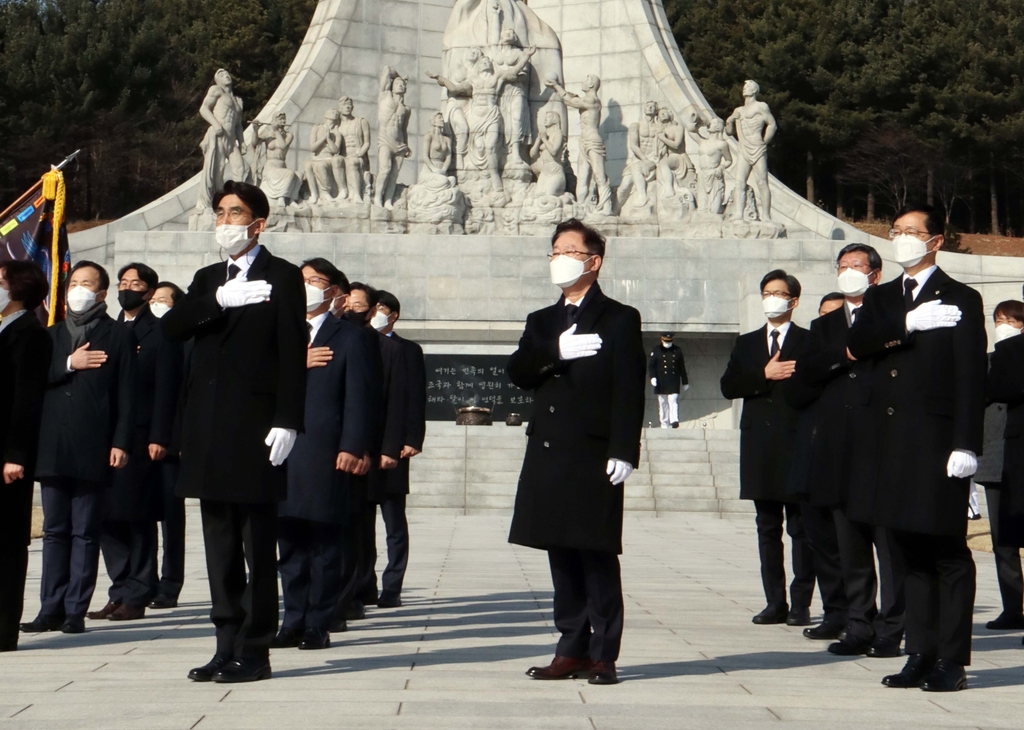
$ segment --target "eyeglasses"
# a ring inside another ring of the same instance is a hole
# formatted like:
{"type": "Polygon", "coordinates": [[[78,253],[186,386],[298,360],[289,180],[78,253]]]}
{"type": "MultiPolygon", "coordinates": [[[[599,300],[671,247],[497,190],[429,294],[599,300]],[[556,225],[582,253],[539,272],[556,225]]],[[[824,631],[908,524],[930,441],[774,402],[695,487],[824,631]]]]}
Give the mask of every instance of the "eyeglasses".
{"type": "Polygon", "coordinates": [[[566,251],[554,252],[547,254],[549,261],[559,256],[563,255],[567,255],[575,257],[582,256],[585,258],[588,258],[593,255],[588,252],[584,252],[573,250],[568,250],[566,251]]]}
{"type": "Polygon", "coordinates": [[[144,281],[137,279],[121,279],[118,284],[118,291],[130,290],[138,292],[144,292],[148,290],[148,288],[144,281]]]}
{"type": "Polygon", "coordinates": [[[330,287],[330,282],[322,277],[317,276],[313,276],[305,279],[306,283],[316,286],[321,286],[326,289],[330,287]]]}
{"type": "Polygon", "coordinates": [[[226,221],[232,224],[240,224],[254,221],[252,212],[236,206],[226,210],[219,207],[216,212],[216,221],[221,222],[226,221]]]}
{"type": "Polygon", "coordinates": [[[766,299],[770,297],[778,297],[789,301],[793,298],[788,292],[784,292],[780,290],[774,290],[770,291],[766,290],[761,292],[762,299],[766,299]]]}
{"type": "Polygon", "coordinates": [[[901,229],[893,228],[888,231],[888,236],[890,240],[904,234],[924,240],[929,240],[936,236],[925,231],[921,231],[912,227],[911,228],[901,229]]]}
{"type": "Polygon", "coordinates": [[[869,273],[874,270],[870,265],[858,262],[848,263],[838,264],[836,267],[837,271],[841,273],[844,271],[851,269],[859,271],[863,273],[869,273]]]}

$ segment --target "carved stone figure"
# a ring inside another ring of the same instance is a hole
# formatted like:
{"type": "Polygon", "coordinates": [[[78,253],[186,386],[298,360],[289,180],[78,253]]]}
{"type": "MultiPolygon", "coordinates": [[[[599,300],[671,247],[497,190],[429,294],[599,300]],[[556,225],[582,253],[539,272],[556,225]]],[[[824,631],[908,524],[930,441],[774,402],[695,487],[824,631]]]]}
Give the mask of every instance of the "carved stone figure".
{"type": "Polygon", "coordinates": [[[685,135],[683,125],[676,121],[670,108],[659,108],[658,116],[661,129],[658,135],[665,148],[665,153],[659,161],[659,168],[657,174],[661,196],[666,198],[672,197],[681,192],[680,188],[687,188],[688,192],[692,192],[690,185],[695,182],[694,165],[685,151],[685,135]]]}
{"type": "Polygon", "coordinates": [[[418,181],[409,191],[409,207],[410,219],[416,222],[439,224],[444,222],[461,223],[465,212],[465,203],[463,195],[457,185],[455,177],[448,174],[453,155],[451,140],[444,131],[444,116],[438,112],[432,119],[430,132],[423,135],[421,149],[421,164],[418,181]]]}
{"type": "Polygon", "coordinates": [[[514,30],[508,27],[501,30],[499,43],[492,52],[492,58],[497,74],[507,74],[514,68],[520,69],[513,79],[504,84],[501,94],[500,103],[507,154],[506,167],[524,167],[525,163],[522,157],[521,144],[529,144],[531,131],[530,108],[527,92],[530,71],[527,57],[514,30]]]}
{"type": "Polygon", "coordinates": [[[579,111],[581,132],[577,170],[576,199],[582,205],[589,205],[595,197],[597,202],[591,206],[594,211],[602,215],[612,215],[611,184],[606,172],[606,148],[600,133],[602,102],[598,95],[601,83],[600,78],[595,75],[588,75],[583,82],[582,95],[571,94],[555,81],[549,81],[546,85],[552,88],[566,105],[579,111]]]}
{"type": "Polygon", "coordinates": [[[259,185],[267,197],[272,206],[282,207],[297,200],[302,180],[296,172],[288,168],[286,160],[287,153],[294,140],[294,134],[289,131],[285,113],[277,113],[272,125],[256,124],[253,143],[254,156],[258,156],[257,148],[262,145],[266,151],[266,159],[261,172],[259,185]]]}
{"type": "Polygon", "coordinates": [[[771,221],[771,195],[768,178],[767,147],[777,131],[777,124],[767,104],[758,101],[756,97],[760,90],[756,82],[748,79],[743,86],[744,105],[734,110],[725,123],[725,130],[737,139],[740,157],[736,160],[735,193],[738,201],[734,208],[734,216],[741,220],[746,206],[746,189],[749,181],[753,190],[762,221],[771,221]]]}
{"type": "Polygon", "coordinates": [[[719,217],[723,215],[725,202],[725,171],[732,163],[732,157],[729,145],[723,136],[724,122],[716,116],[707,126],[707,138],[700,141],[698,159],[698,199],[697,203],[698,211],[719,217]]]}
{"type": "Polygon", "coordinates": [[[537,178],[534,190],[536,195],[560,196],[566,192],[566,182],[565,171],[562,165],[566,143],[565,135],[562,129],[560,115],[552,110],[545,113],[544,124],[530,150],[530,155],[533,162],[531,167],[537,178]]]}
{"type": "Polygon", "coordinates": [[[397,180],[404,159],[412,155],[408,144],[407,129],[411,111],[405,104],[406,80],[386,65],[381,73],[378,103],[378,168],[377,183],[374,202],[378,207],[392,208],[397,180]]]}
{"type": "Polygon", "coordinates": [[[200,108],[200,116],[210,125],[200,146],[204,156],[201,186],[196,206],[205,209],[211,208],[213,194],[221,189],[226,180],[246,181],[247,173],[243,156],[244,143],[243,136],[243,104],[241,98],[233,95],[232,78],[226,70],[220,68],[214,75],[214,85],[209,88],[200,108]]]}
{"type": "Polygon", "coordinates": [[[338,109],[331,109],[326,112],[323,124],[313,126],[310,133],[310,150],[313,154],[313,158],[307,161],[304,168],[305,178],[310,190],[310,203],[315,205],[323,198],[339,198],[339,184],[334,175],[334,168],[342,147],[342,141],[339,127],[341,115],[338,109]]]}
{"type": "Polygon", "coordinates": [[[371,138],[369,124],[365,118],[353,116],[354,102],[349,96],[342,96],[339,101],[340,122],[339,129],[342,141],[340,155],[334,159],[333,173],[339,188],[339,199],[348,199],[350,203],[359,204],[370,195],[368,178],[370,177],[368,152],[371,138]]]}
{"type": "MultiPolygon", "coordinates": [[[[469,132],[467,117],[468,108],[471,101],[471,94],[457,94],[448,88],[448,98],[446,106],[446,118],[455,138],[456,171],[461,171],[465,169],[465,159],[468,148],[469,132]]],[[[466,51],[463,64],[454,66],[449,78],[454,84],[459,85],[466,82],[474,66],[484,53],[478,48],[471,48],[466,51]]]]}
{"type": "Polygon", "coordinates": [[[630,125],[627,136],[627,143],[630,154],[622,184],[619,189],[620,206],[624,204],[630,193],[635,191],[635,199],[629,200],[630,207],[641,208],[648,205],[648,184],[656,180],[659,162],[666,152],[665,146],[660,138],[661,124],[658,118],[658,104],[653,101],[646,101],[643,107],[643,118],[638,122],[630,125]]]}

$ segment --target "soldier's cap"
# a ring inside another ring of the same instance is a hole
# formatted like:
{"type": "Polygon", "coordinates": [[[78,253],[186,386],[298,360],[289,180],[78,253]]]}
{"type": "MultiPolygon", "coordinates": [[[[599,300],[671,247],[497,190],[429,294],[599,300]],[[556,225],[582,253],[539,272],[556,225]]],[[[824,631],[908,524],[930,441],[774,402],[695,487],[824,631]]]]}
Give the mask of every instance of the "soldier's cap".
{"type": "Polygon", "coordinates": [[[669,341],[673,340],[674,336],[674,334],[670,332],[665,332],[661,334],[661,339],[664,340],[669,341]]]}

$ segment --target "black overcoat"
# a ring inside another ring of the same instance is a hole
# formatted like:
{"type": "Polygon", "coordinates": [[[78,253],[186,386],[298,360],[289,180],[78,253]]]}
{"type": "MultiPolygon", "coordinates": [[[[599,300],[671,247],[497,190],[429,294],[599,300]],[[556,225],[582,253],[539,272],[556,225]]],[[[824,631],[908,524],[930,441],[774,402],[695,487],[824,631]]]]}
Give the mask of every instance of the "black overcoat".
{"type": "Polygon", "coordinates": [[[249,281],[264,280],[274,287],[269,302],[224,310],[216,300],[216,291],[227,279],[227,263],[220,262],[197,271],[186,295],[160,320],[167,337],[182,342],[194,337],[182,419],[181,466],[177,495],[234,503],[268,504],[282,500],[286,493],[286,465],[272,467],[265,439],[273,427],[302,431],[305,399],[307,330],[305,322],[306,299],[303,279],[299,268],[261,248],[246,275],[249,281]]]}
{"type": "MultiPolygon", "coordinates": [[[[110,520],[155,521],[161,518],[163,498],[155,462],[150,459],[148,449],[150,444],[157,444],[167,448],[171,444],[175,415],[180,394],[183,365],[182,344],[165,338],[157,319],[146,305],[142,307],[134,321],[127,325],[134,336],[137,348],[137,388],[135,400],[136,423],[132,455],[125,467],[115,471],[111,489],[107,491],[104,518],[110,520]]],[[[118,322],[124,323],[124,312],[118,316],[118,322]]]]}
{"type": "MultiPolygon", "coordinates": [[[[390,339],[402,345],[405,353],[406,427],[404,444],[422,451],[425,436],[426,420],[425,416],[426,400],[426,372],[425,361],[422,349],[418,344],[392,333],[390,339]]],[[[382,472],[381,476],[384,483],[384,493],[390,495],[409,494],[410,458],[400,459],[396,468],[382,472]]]]}
{"type": "Polygon", "coordinates": [[[1001,546],[1024,547],[1024,334],[997,343],[991,355],[986,394],[989,402],[1006,404],[1006,422],[1003,436],[1005,445],[1003,453],[1002,478],[1000,490],[1000,515],[999,536],[1001,546]]]}
{"type": "Polygon", "coordinates": [[[381,389],[379,433],[379,454],[386,455],[398,461],[398,466],[393,469],[385,470],[379,468],[379,458],[373,459],[368,477],[368,500],[377,503],[382,502],[388,494],[402,494],[400,479],[392,479],[389,474],[402,466],[400,455],[404,446],[407,427],[407,384],[406,367],[407,357],[405,347],[399,342],[377,332],[371,328],[381,355],[381,389]]]}
{"type": "MultiPolygon", "coordinates": [[[[785,392],[793,386],[792,378],[782,381],[770,381],[765,378],[764,370],[770,359],[767,343],[767,325],[738,337],[720,384],[722,395],[729,400],[743,399],[740,427],[740,499],[795,501],[796,497],[788,487],[792,458],[801,411],[789,404],[785,392]]],[[[808,331],[791,323],[780,350],[780,361],[797,361],[798,368],[807,343],[808,331]]]]}
{"type": "Polygon", "coordinates": [[[648,363],[648,378],[658,378],[655,386],[655,393],[660,395],[667,394],[679,394],[683,385],[688,385],[688,382],[682,350],[674,344],[669,349],[660,345],[652,351],[648,363]]]}
{"type": "Polygon", "coordinates": [[[89,336],[90,350],[105,352],[109,359],[99,368],[67,373],[67,361],[72,352],[71,338],[63,320],[47,329],[54,345],[45,399],[36,473],[37,479],[65,477],[109,485],[114,471],[110,465],[110,450],[116,447],[128,453],[130,461],[137,456],[134,452],[136,377],[136,347],[134,335],[127,327],[104,314],[89,336]]]}
{"type": "Polygon", "coordinates": [[[849,349],[858,360],[874,360],[871,406],[871,426],[876,436],[877,465],[871,478],[863,478],[853,489],[864,501],[849,501],[847,512],[852,518],[895,529],[926,534],[965,536],[970,479],[947,477],[947,462],[954,448],[982,454],[987,362],[985,326],[980,293],[936,269],[924,283],[914,306],[936,300],[959,307],[962,317],[957,326],[907,334],[902,277],[868,290],[863,305],[850,332],[849,349]]]}
{"type": "Polygon", "coordinates": [[[299,435],[289,459],[287,499],[278,506],[278,516],[342,525],[348,520],[350,499],[350,475],[335,468],[338,452],[346,452],[361,458],[368,449],[371,423],[367,412],[370,362],[366,350],[366,340],[355,325],[328,315],[317,332],[312,347],[330,347],[333,357],[327,366],[308,369],[307,376],[304,432],[299,435]]]}
{"type": "Polygon", "coordinates": [[[605,466],[612,457],[638,466],[645,397],[646,356],[642,341],[640,316],[637,310],[606,297],[596,283],[583,299],[577,320],[577,334],[598,334],[604,341],[597,355],[563,362],[559,355],[559,336],[568,328],[563,297],[554,305],[529,314],[517,351],[509,358],[510,381],[520,388],[534,391],[533,415],[526,431],[528,442],[516,497],[509,542],[541,549],[560,547],[594,550],[618,554],[622,552],[623,485],[611,485],[605,466]]]}

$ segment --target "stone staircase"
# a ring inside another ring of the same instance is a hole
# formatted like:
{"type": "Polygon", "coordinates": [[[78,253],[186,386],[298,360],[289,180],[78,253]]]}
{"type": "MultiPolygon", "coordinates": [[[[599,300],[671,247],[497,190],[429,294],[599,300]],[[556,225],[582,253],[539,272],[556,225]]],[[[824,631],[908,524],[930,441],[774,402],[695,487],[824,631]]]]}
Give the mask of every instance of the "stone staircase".
{"type": "MultiPolygon", "coordinates": [[[[443,422],[429,422],[423,453],[411,462],[411,493],[408,504],[410,509],[459,514],[491,514],[511,511],[526,443],[525,428],[499,424],[489,427],[465,427],[443,422]]],[[[736,430],[654,428],[643,431],[641,462],[625,485],[625,507],[627,511],[652,514],[691,512],[715,513],[724,516],[752,511],[752,504],[739,501],[738,464],[739,435],[736,430]]]]}

